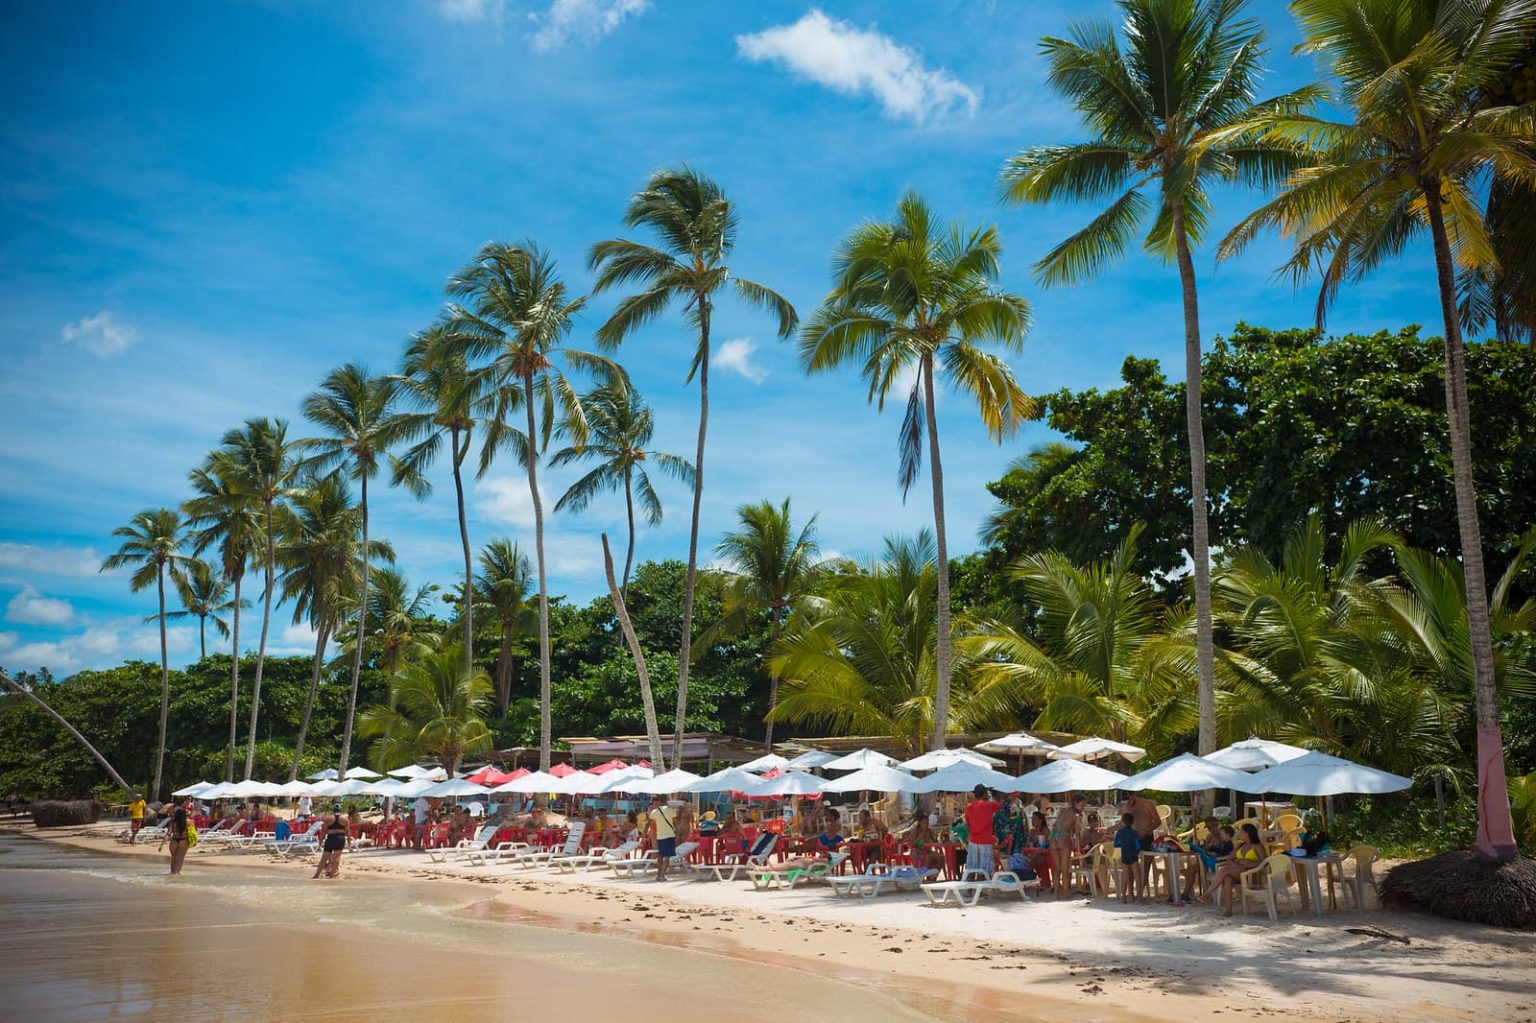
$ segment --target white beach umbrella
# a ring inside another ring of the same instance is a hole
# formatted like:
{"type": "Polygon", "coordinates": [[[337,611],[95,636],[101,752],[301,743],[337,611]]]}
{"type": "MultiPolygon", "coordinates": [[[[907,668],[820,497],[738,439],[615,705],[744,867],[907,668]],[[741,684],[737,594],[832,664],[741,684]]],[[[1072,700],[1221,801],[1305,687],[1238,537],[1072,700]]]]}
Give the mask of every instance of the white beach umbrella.
{"type": "Polygon", "coordinates": [[[235,787],[233,783],[221,782],[213,785],[199,794],[199,798],[206,799],[217,799],[232,798],[233,794],[231,790],[235,787]]]}
{"type": "Polygon", "coordinates": [[[173,791],[171,796],[180,797],[199,797],[204,795],[208,791],[217,787],[215,783],[201,782],[197,782],[192,785],[173,791]]]}
{"type": "Polygon", "coordinates": [[[1013,776],[996,771],[982,765],[963,761],[957,761],[914,783],[911,791],[915,793],[946,792],[970,792],[978,785],[983,785],[990,789],[1007,792],[1020,791],[1017,779],[1013,776]]]}
{"type": "Polygon", "coordinates": [[[1092,737],[1063,746],[1047,755],[1051,760],[1071,760],[1094,761],[1117,755],[1124,757],[1128,762],[1135,762],[1146,755],[1146,750],[1133,745],[1099,737],[1092,737]]]}
{"type": "Polygon", "coordinates": [[[758,776],[736,767],[728,767],[675,790],[680,792],[699,793],[725,792],[738,790],[748,791],[762,780],[758,776]]]}
{"type": "Polygon", "coordinates": [[[1306,749],[1274,741],[1257,738],[1249,738],[1204,756],[1205,760],[1224,767],[1240,771],[1257,771],[1290,761],[1307,753],[1306,749]]]}
{"type": "Polygon", "coordinates": [[[1316,751],[1311,751],[1253,775],[1245,776],[1245,784],[1237,787],[1244,791],[1256,793],[1277,793],[1315,797],[1351,794],[1379,794],[1400,791],[1411,786],[1411,779],[1316,751]]]}
{"type": "Polygon", "coordinates": [[[759,781],[752,789],[744,790],[748,795],[760,797],[775,796],[802,796],[822,793],[825,781],[803,771],[788,771],[778,777],[759,781]]]}
{"type": "Polygon", "coordinates": [[[306,776],[308,781],[334,781],[338,779],[338,771],[333,768],[328,768],[306,776]]]}
{"type": "Polygon", "coordinates": [[[629,779],[622,785],[615,790],[638,794],[665,795],[685,791],[688,785],[703,780],[697,774],[681,769],[675,769],[648,779],[629,779]]]}
{"type": "Polygon", "coordinates": [[[863,749],[838,757],[823,764],[824,768],[832,770],[857,770],[870,767],[888,767],[898,763],[894,758],[867,748],[863,749]]]}
{"type": "Polygon", "coordinates": [[[782,770],[787,768],[790,762],[786,757],[772,753],[768,753],[744,764],[739,765],[741,770],[756,773],[765,773],[771,770],[778,769],[782,770]]]}
{"type": "Polygon", "coordinates": [[[279,785],[281,795],[292,797],[310,795],[314,795],[314,786],[304,781],[296,780],[279,785]]]}
{"type": "Polygon", "coordinates": [[[435,781],[442,781],[447,779],[447,772],[441,767],[429,768],[413,764],[387,772],[390,776],[412,780],[424,778],[435,781]]]}
{"type": "Polygon", "coordinates": [[[367,795],[398,797],[400,790],[410,783],[400,779],[388,778],[383,778],[378,780],[368,781],[367,786],[363,793],[367,795]]]}
{"type": "Polygon", "coordinates": [[[1118,787],[1126,779],[1125,775],[1078,760],[1057,760],[1021,776],[1016,781],[1018,791],[1047,794],[1066,792],[1074,790],[1104,790],[1118,787]]]}
{"type": "Polygon", "coordinates": [[[261,783],[260,788],[256,791],[256,795],[263,797],[283,797],[288,795],[285,784],[272,782],[261,783]]]}
{"type": "Polygon", "coordinates": [[[571,795],[584,795],[593,794],[602,783],[603,775],[595,775],[583,770],[577,770],[557,779],[547,791],[552,794],[571,795]]]}
{"type": "Polygon", "coordinates": [[[1023,732],[1016,732],[978,745],[976,749],[1009,754],[1051,753],[1061,747],[1023,732]]]}
{"type": "Polygon", "coordinates": [[[490,791],[498,793],[518,793],[523,794],[546,793],[551,791],[550,786],[560,781],[557,777],[542,771],[533,771],[527,775],[496,787],[490,791]]]}
{"type": "Polygon", "coordinates": [[[344,779],[354,780],[358,779],[369,780],[381,778],[383,776],[366,768],[361,766],[348,768],[344,775],[344,779]]]}
{"type": "Polygon", "coordinates": [[[824,782],[822,786],[822,792],[855,792],[860,791],[899,792],[913,792],[916,781],[910,774],[891,766],[878,765],[860,769],[836,779],[824,782]]]}
{"type": "Polygon", "coordinates": [[[488,794],[491,790],[487,787],[475,784],[464,779],[455,778],[439,782],[423,790],[421,795],[437,798],[459,798],[469,796],[480,796],[488,794]]]}
{"type": "Polygon", "coordinates": [[[402,782],[390,795],[397,799],[414,799],[419,797],[425,792],[439,783],[427,778],[419,778],[402,782]]]}
{"type": "Polygon", "coordinates": [[[1148,789],[1167,792],[1194,792],[1212,789],[1233,789],[1244,791],[1252,776],[1211,762],[1207,759],[1189,753],[1185,753],[1140,773],[1131,775],[1116,786],[1122,790],[1139,791],[1148,789]]]}
{"type": "Polygon", "coordinates": [[[789,760],[786,766],[786,770],[797,771],[808,771],[823,767],[830,762],[838,759],[836,755],[825,751],[812,749],[805,752],[789,760]]]}
{"type": "Polygon", "coordinates": [[[248,779],[229,786],[226,795],[233,797],[249,798],[261,796],[267,784],[253,779],[248,779]]]}
{"type": "Polygon", "coordinates": [[[961,746],[960,748],[933,750],[901,763],[902,768],[911,771],[922,771],[942,769],[958,763],[968,763],[985,768],[1000,767],[1006,762],[961,746]]]}
{"type": "Polygon", "coordinates": [[[623,787],[633,781],[650,781],[654,776],[653,768],[630,766],[604,773],[598,777],[598,783],[591,793],[595,795],[603,795],[628,790],[623,787]]]}
{"type": "Polygon", "coordinates": [[[361,779],[352,779],[328,783],[328,790],[325,794],[331,796],[351,796],[368,794],[368,791],[371,787],[371,783],[361,779]]]}

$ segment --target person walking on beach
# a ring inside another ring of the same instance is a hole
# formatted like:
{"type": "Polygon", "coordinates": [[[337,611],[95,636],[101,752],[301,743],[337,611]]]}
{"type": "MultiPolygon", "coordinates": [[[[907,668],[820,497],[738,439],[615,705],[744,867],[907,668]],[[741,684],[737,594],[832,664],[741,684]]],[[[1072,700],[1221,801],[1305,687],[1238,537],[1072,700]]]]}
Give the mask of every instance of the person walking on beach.
{"type": "MultiPolygon", "coordinates": [[[[1139,836],[1139,849],[1150,850],[1154,847],[1156,829],[1161,823],[1161,818],[1156,805],[1149,799],[1139,793],[1133,793],[1122,806],[1122,812],[1130,814],[1133,819],[1132,825],[1139,836]]],[[[1138,886],[1144,896],[1149,885],[1148,875],[1151,867],[1150,857],[1140,864],[1141,875],[1138,886]]]]}
{"type": "Polygon", "coordinates": [[[130,817],[130,834],[129,845],[135,844],[139,833],[143,825],[147,807],[147,803],[141,794],[135,792],[128,808],[130,817]]]}
{"type": "Polygon", "coordinates": [[[313,878],[336,878],[339,874],[339,865],[348,837],[348,822],[342,813],[342,804],[336,801],[332,806],[332,812],[324,828],[324,838],[322,846],[322,854],[313,878]]]}
{"type": "Polygon", "coordinates": [[[664,797],[658,795],[653,798],[649,814],[648,835],[653,838],[657,855],[657,871],[656,878],[658,882],[665,881],[670,862],[676,851],[676,831],[674,819],[667,809],[664,797]]]}
{"type": "Polygon", "coordinates": [[[1071,857],[1080,848],[1082,816],[1086,801],[1081,794],[1070,796],[1067,806],[1057,816],[1049,832],[1049,838],[1053,862],[1054,892],[1059,899],[1070,894],[1072,872],[1071,867],[1071,857]]]}
{"type": "Polygon", "coordinates": [[[1145,874],[1138,869],[1141,847],[1141,838],[1135,826],[1135,819],[1133,813],[1127,812],[1122,815],[1122,826],[1117,832],[1113,841],[1114,846],[1120,853],[1120,874],[1119,881],[1121,903],[1134,902],[1139,894],[1141,902],[1147,902],[1145,874]]]}
{"type": "Polygon", "coordinates": [[[175,877],[181,873],[183,863],[190,847],[189,828],[189,818],[187,804],[177,804],[168,816],[165,835],[162,839],[161,849],[169,842],[170,866],[170,874],[175,877]]]}
{"type": "Polygon", "coordinates": [[[965,807],[964,816],[967,829],[966,871],[979,871],[990,878],[993,869],[994,849],[996,842],[993,823],[996,814],[1001,808],[1001,804],[994,800],[985,786],[978,784],[973,791],[974,799],[965,807]]]}

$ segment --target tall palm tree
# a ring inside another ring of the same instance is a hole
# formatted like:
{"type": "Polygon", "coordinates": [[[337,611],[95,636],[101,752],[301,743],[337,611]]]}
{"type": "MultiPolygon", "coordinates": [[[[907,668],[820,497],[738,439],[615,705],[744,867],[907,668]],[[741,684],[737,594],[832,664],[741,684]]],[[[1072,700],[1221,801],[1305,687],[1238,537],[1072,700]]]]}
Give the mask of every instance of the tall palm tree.
{"type": "Polygon", "coordinates": [[[238,719],[241,611],[250,603],[242,597],[241,589],[247,566],[265,547],[261,503],[257,496],[243,486],[239,462],[230,451],[221,449],[210,453],[202,464],[188,475],[195,495],[183,505],[194,553],[200,556],[216,546],[221,577],[233,586],[230,633],[232,645],[229,732],[226,750],[226,782],[233,782],[238,719]]]}
{"type": "Polygon", "coordinates": [[[265,572],[262,625],[252,691],[243,779],[250,780],[254,769],[257,727],[273,596],[276,584],[277,512],[287,495],[297,472],[292,443],[287,438],[287,423],[281,419],[251,418],[241,427],[226,433],[221,446],[227,461],[220,463],[231,471],[234,490],[255,500],[261,509],[261,542],[265,572]]]}
{"type": "MultiPolygon", "coordinates": [[[[403,454],[400,465],[421,480],[420,495],[430,494],[430,484],[425,474],[440,453],[446,438],[454,483],[464,568],[463,591],[468,593],[473,587],[472,557],[461,469],[473,445],[477,409],[481,406],[487,378],[485,374],[471,369],[463,351],[449,344],[440,325],[416,337],[407,352],[402,381],[404,399],[421,411],[404,414],[409,436],[425,435],[403,454]]],[[[472,667],[474,637],[473,600],[461,601],[464,631],[463,648],[466,671],[472,667]]]]}
{"type": "MultiPolygon", "coordinates": [[[[408,439],[416,425],[397,410],[398,382],[390,377],[374,376],[358,364],[347,364],[328,373],[318,390],[305,398],[301,408],[306,419],[327,432],[328,436],[299,441],[300,449],[311,453],[303,464],[320,474],[338,470],[359,481],[362,542],[361,572],[355,605],[357,616],[355,632],[366,636],[370,561],[368,482],[377,473],[381,462],[388,459],[392,466],[392,482],[419,492],[425,482],[390,451],[408,439]]],[[[348,705],[341,742],[338,771],[344,774],[348,767],[364,644],[354,644],[348,705]]]]}
{"type": "Polygon", "coordinates": [[[991,438],[1000,442],[1034,411],[1033,401],[1021,390],[1005,360],[981,348],[990,341],[1013,353],[1020,350],[1032,316],[1026,300],[997,287],[1001,241],[994,226],[970,231],[958,224],[941,225],[920,195],[910,191],[901,198],[893,221],[871,221],[854,229],[842,243],[834,260],[834,287],[801,334],[800,353],[807,372],[814,373],[855,361],[869,386],[868,399],[882,409],[891,390],[913,377],[899,437],[899,480],[904,496],[921,473],[926,431],[937,553],[937,706],[933,715],[932,748],[943,748],[948,721],[952,627],[943,480],[935,391],[937,375],[975,404],[991,438]]]}
{"type": "Polygon", "coordinates": [[[456,349],[472,360],[485,358],[490,389],[486,436],[482,445],[480,472],[483,476],[499,451],[508,450],[527,473],[535,523],[535,549],[539,582],[539,633],[541,725],[540,767],[549,768],[552,734],[547,568],[544,543],[544,510],[538,483],[538,463],[557,428],[580,446],[587,436],[582,406],[574,386],[553,359],[557,351],[568,368],[589,370],[608,380],[623,380],[623,371],[607,358],[564,346],[576,314],[584,307],[585,297],[571,297],[567,286],[558,276],[553,258],[530,241],[519,245],[485,244],[472,262],[450,278],[446,290],[457,302],[448,306],[446,328],[456,349]],[[509,416],[520,408],[524,413],[524,430],[510,425],[509,416]]]}
{"type": "Polygon", "coordinates": [[[1446,401],[1474,673],[1478,739],[1479,853],[1498,860],[1516,856],[1506,783],[1486,578],[1474,478],[1463,341],[1457,307],[1455,266],[1488,268],[1497,264],[1477,195],[1487,182],[1536,183],[1536,157],[1528,145],[1536,130],[1536,104],[1481,106],[1485,90],[1503,74],[1536,28],[1536,1],[1522,0],[1293,0],[1306,51],[1318,56],[1334,83],[1329,101],[1353,117],[1348,122],[1280,109],[1230,128],[1230,135],[1298,148],[1313,165],[1289,177],[1279,195],[1242,221],[1222,244],[1221,255],[1233,255],[1259,230],[1272,225],[1294,239],[1294,254],[1285,267],[1298,281],[1320,267],[1319,324],[1344,281],[1361,279],[1426,229],[1432,242],[1444,328],[1446,401]]]}
{"type": "Polygon", "coordinates": [[[169,687],[165,589],[167,574],[175,582],[180,583],[189,557],[181,552],[186,540],[181,515],[176,509],[160,508],[143,511],[134,516],[128,524],[114,529],[113,535],[124,540],[118,551],[105,559],[100,568],[102,572],[131,567],[130,588],[135,594],[155,583],[158,594],[158,614],[162,683],[155,772],[150,795],[159,798],[161,790],[169,700],[169,687]]]}
{"type": "MultiPolygon", "coordinates": [[[[725,533],[715,550],[724,565],[724,615],[709,631],[721,634],[743,631],[749,621],[766,612],[770,616],[771,637],[768,652],[770,659],[776,650],[785,617],[797,600],[811,591],[825,573],[816,532],[817,515],[813,515],[797,533],[793,526],[788,497],[777,507],[768,500],[736,509],[741,528],[725,533]]],[[[779,678],[769,667],[768,715],[765,726],[764,748],[772,749],[774,723],[772,712],[777,702],[779,678]]]]}
{"type": "Polygon", "coordinates": [[[1076,107],[1095,137],[1083,143],[1029,148],[1006,163],[1001,177],[1004,200],[1015,204],[1114,199],[1090,224],[1051,249],[1035,266],[1036,279],[1045,286],[1074,285],[1092,276],[1128,248],[1149,213],[1155,212],[1142,247],[1178,267],[1183,299],[1186,377],[1186,424],[1190,461],[1191,536],[1199,671],[1199,752],[1214,751],[1216,726],[1205,452],[1201,408],[1201,338],[1192,248],[1203,242],[1212,207],[1207,188],[1221,182],[1270,185],[1296,166],[1295,147],[1241,138],[1218,141],[1218,132],[1261,109],[1294,109],[1314,94],[1309,90],[1254,105],[1264,48],[1262,27],[1244,17],[1245,0],[1122,0],[1124,47],[1110,26],[1094,22],[1076,25],[1069,39],[1043,39],[1048,85],[1076,107]],[[1150,186],[1158,189],[1155,200],[1144,194],[1150,186]]]}
{"type": "MultiPolygon", "coordinates": [[[[206,659],[206,628],[210,619],[218,634],[227,639],[230,635],[230,625],[220,615],[237,610],[238,606],[231,598],[229,584],[205,562],[196,558],[190,558],[180,579],[176,580],[176,586],[183,609],[166,613],[168,619],[178,620],[195,617],[199,620],[200,661],[206,659]]],[[[144,622],[154,621],[158,616],[148,616],[144,622]]]]}
{"type": "Polygon", "coordinates": [[[518,636],[537,627],[537,615],[528,603],[532,571],[529,561],[514,542],[499,538],[482,548],[479,556],[480,570],[474,581],[473,598],[478,610],[492,619],[498,629],[499,645],[495,681],[497,708],[504,711],[509,704],[513,671],[512,645],[518,636]]]}
{"type": "MultiPolygon", "coordinates": [[[[392,568],[382,568],[377,571],[370,589],[369,632],[365,640],[387,677],[392,677],[407,661],[416,659],[438,648],[443,638],[430,621],[430,604],[439,587],[434,584],[424,584],[413,589],[403,572],[392,568]]],[[[344,640],[349,646],[353,637],[347,636],[344,640]]]]}
{"type": "Polygon", "coordinates": [[[657,525],[663,517],[662,507],[645,466],[648,460],[667,474],[692,488],[696,479],[693,467],[685,458],[648,449],[654,430],[653,413],[633,387],[600,386],[582,397],[588,433],[585,445],[565,447],[550,456],[551,467],[598,458],[600,463],[571,486],[555,505],[555,511],[582,512],[598,494],[621,489],[625,499],[627,527],[627,548],[620,591],[626,598],[635,547],[635,493],[648,524],[657,525]]]}
{"type": "Polygon", "coordinates": [[[708,380],[712,319],[716,300],[728,285],[739,299],[774,313],[779,337],[788,338],[796,327],[797,313],[786,299],[762,284],[732,274],[728,261],[734,250],[738,225],[737,212],[721,187],[689,166],[657,171],[628,203],[623,220],[627,228],[649,228],[658,240],[655,246],[620,238],[596,243],[590,252],[589,265],[596,270],[595,293],[630,284],[643,289],[621,300],[596,337],[601,344],[615,346],[677,301],[697,333],[697,346],[685,380],[700,379],[700,408],[695,459],[689,549],[685,581],[674,752],[680,752],[685,730],[697,568],[697,554],[709,404],[708,380]]]}
{"type": "Polygon", "coordinates": [[[482,671],[464,672],[461,652],[451,646],[406,665],[390,682],[391,703],[367,708],[360,715],[359,730],[361,736],[374,737],[369,756],[376,769],[387,770],[423,759],[435,759],[450,775],[457,770],[465,754],[492,747],[492,735],[484,719],[491,705],[491,683],[482,671]]]}

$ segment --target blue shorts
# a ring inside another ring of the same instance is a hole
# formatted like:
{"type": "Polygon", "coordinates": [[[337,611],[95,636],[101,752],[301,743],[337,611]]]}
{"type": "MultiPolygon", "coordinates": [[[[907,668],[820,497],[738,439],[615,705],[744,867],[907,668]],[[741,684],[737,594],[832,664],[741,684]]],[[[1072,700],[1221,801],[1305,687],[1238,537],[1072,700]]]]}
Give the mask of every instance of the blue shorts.
{"type": "Polygon", "coordinates": [[[662,858],[670,858],[676,855],[676,836],[668,838],[658,839],[656,845],[658,856],[662,858]]]}

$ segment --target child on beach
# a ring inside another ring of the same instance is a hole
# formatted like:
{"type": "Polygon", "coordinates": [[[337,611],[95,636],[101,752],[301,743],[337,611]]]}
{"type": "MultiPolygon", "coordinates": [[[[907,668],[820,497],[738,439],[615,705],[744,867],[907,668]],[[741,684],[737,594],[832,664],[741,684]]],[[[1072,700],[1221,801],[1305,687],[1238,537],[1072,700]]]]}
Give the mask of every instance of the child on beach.
{"type": "Polygon", "coordinates": [[[1140,871],[1136,869],[1141,848],[1141,837],[1134,825],[1135,817],[1128,812],[1122,815],[1122,826],[1116,833],[1113,844],[1120,852],[1120,896],[1122,902],[1134,901],[1138,894],[1142,903],[1147,901],[1145,883],[1140,871]]]}

